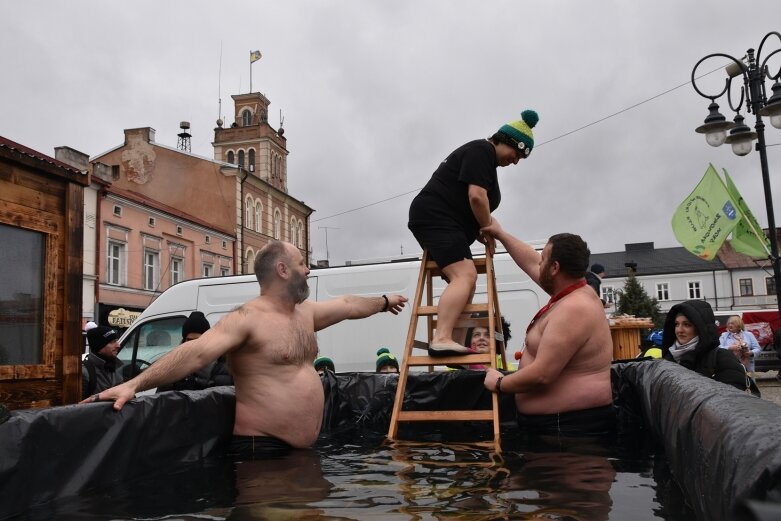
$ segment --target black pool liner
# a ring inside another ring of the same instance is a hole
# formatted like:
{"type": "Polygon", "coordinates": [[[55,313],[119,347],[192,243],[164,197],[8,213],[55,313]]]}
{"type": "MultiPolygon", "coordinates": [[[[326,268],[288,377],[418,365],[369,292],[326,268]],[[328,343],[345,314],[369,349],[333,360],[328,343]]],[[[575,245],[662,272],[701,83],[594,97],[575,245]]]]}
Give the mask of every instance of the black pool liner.
{"type": "MultiPolygon", "coordinates": [[[[116,413],[108,402],[12,412],[9,419],[0,426],[0,519],[23,513],[29,507],[101,488],[115,482],[137,478],[159,468],[197,461],[223,451],[231,435],[234,412],[233,387],[220,387],[199,391],[175,391],[139,397],[116,413]]],[[[652,431],[664,450],[671,471],[700,520],[748,518],[763,519],[761,512],[777,512],[781,501],[781,407],[708,379],[667,361],[624,362],[613,365],[614,398],[621,422],[633,428],[652,431]]],[[[335,375],[328,373],[322,377],[326,395],[323,434],[338,432],[387,432],[398,376],[393,374],[349,373],[335,375]]],[[[484,374],[473,370],[412,374],[409,381],[405,410],[490,408],[490,393],[482,387],[484,374]]],[[[501,395],[502,430],[515,429],[513,396],[501,395]]],[[[400,434],[415,434],[414,429],[400,434]]]]}

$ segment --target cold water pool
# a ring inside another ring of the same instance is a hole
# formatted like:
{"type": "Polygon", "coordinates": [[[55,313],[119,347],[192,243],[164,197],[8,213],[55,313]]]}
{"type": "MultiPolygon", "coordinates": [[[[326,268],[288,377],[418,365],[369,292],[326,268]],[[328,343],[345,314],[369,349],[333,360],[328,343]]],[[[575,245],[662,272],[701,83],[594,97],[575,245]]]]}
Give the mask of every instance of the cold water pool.
{"type": "Polygon", "coordinates": [[[670,478],[665,459],[648,440],[626,439],[608,444],[549,439],[524,440],[517,436],[504,440],[501,454],[474,445],[411,442],[389,443],[381,435],[348,433],[323,436],[314,449],[298,451],[277,460],[234,462],[214,457],[196,465],[165,469],[142,478],[94,488],[77,497],[29,510],[26,519],[114,519],[183,519],[240,520],[269,519],[434,520],[449,519],[486,520],[490,519],[633,520],[679,520],[695,518],[693,512],[685,506],[680,491],[670,478]]]}

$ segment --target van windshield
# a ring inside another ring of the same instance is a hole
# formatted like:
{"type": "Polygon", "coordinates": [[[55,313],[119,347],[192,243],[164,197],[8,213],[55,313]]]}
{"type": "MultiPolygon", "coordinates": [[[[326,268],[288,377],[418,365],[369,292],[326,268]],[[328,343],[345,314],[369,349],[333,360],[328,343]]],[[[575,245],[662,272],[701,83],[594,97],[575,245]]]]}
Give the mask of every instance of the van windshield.
{"type": "Polygon", "coordinates": [[[123,341],[118,357],[126,365],[123,371],[126,378],[134,376],[149,366],[173,348],[179,345],[182,339],[181,334],[183,324],[187,317],[183,315],[146,322],[136,329],[123,341]],[[131,364],[135,358],[135,364],[131,364]]]}

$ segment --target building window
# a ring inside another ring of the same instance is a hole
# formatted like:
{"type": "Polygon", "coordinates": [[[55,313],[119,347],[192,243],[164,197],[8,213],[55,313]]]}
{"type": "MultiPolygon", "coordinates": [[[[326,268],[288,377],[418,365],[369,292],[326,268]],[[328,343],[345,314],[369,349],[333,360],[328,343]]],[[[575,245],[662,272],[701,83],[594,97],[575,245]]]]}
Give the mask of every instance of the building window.
{"type": "Polygon", "coordinates": [[[120,166],[118,165],[112,165],[111,168],[112,178],[115,182],[116,181],[120,179],[120,166]]]}
{"type": "Polygon", "coordinates": [[[107,266],[106,283],[112,285],[125,285],[126,267],[125,256],[126,244],[109,240],[107,250],[107,266]]]}
{"type": "Polygon", "coordinates": [[[658,301],[666,301],[670,300],[669,293],[669,283],[656,283],[656,297],[658,301]]]}
{"type": "Polygon", "coordinates": [[[746,296],[753,296],[753,279],[749,278],[743,278],[739,280],[739,294],[741,297],[746,296]]]}
{"type": "Polygon", "coordinates": [[[213,273],[213,266],[212,264],[204,263],[202,267],[202,276],[205,277],[211,277],[213,273]]]}
{"type": "Polygon", "coordinates": [[[171,257],[171,266],[170,270],[171,276],[171,285],[174,285],[180,282],[184,279],[184,259],[179,257],[171,257]]]}
{"type": "Polygon", "coordinates": [[[262,204],[258,201],[255,206],[255,231],[260,233],[262,230],[261,223],[262,225],[261,215],[262,217],[262,204]]]}
{"type": "Polygon", "coordinates": [[[220,276],[223,277],[228,276],[230,275],[230,271],[228,267],[221,267],[220,270],[220,276]]]}
{"type": "Polygon", "coordinates": [[[600,290],[601,288],[601,296],[602,300],[604,300],[606,304],[613,305],[616,303],[616,296],[615,287],[606,285],[601,285],[600,290]]]}
{"type": "Polygon", "coordinates": [[[765,279],[766,293],[767,296],[775,296],[776,292],[776,288],[775,281],[774,277],[766,277],[765,279]]]}
{"type": "Polygon", "coordinates": [[[182,236],[183,234],[183,230],[182,226],[177,226],[176,229],[176,233],[178,236],[182,236]]]}
{"type": "Polygon", "coordinates": [[[228,151],[227,156],[227,162],[231,164],[234,164],[235,162],[235,155],[233,151],[228,151]]]}
{"type": "Polygon", "coordinates": [[[44,318],[50,323],[55,318],[50,316],[44,317],[44,292],[46,275],[46,234],[10,226],[0,225],[0,244],[13,246],[0,249],[0,262],[4,268],[0,271],[0,283],[3,311],[0,315],[0,330],[2,334],[0,353],[0,365],[36,365],[42,363],[44,346],[44,318]]]}
{"type": "Polygon", "coordinates": [[[295,218],[291,218],[290,229],[290,241],[294,246],[299,247],[299,245],[297,241],[298,240],[297,225],[295,218]]]}
{"type": "Polygon", "coordinates": [[[221,247],[223,250],[227,249],[227,242],[226,240],[222,240],[221,243],[221,247]]]}
{"type": "Polygon", "coordinates": [[[252,115],[250,110],[244,110],[242,113],[242,126],[250,126],[252,121],[252,115]]]}
{"type": "Polygon", "coordinates": [[[156,223],[156,219],[153,217],[149,217],[148,222],[149,227],[155,227],[156,223]]]}
{"type": "Polygon", "coordinates": [[[244,268],[243,273],[250,273],[254,272],[254,266],[255,256],[254,252],[251,248],[247,248],[245,258],[245,263],[246,263],[244,268]]]}
{"type": "Polygon", "coordinates": [[[255,150],[251,148],[248,152],[248,168],[250,172],[254,172],[255,170],[255,150]]]}
{"type": "Polygon", "coordinates": [[[281,239],[281,213],[277,208],[274,212],[274,239],[279,240],[281,239]]]}
{"type": "Polygon", "coordinates": [[[700,281],[688,281],[688,299],[702,299],[701,292],[701,288],[700,281]]]}
{"type": "Polygon", "coordinates": [[[245,203],[245,227],[249,229],[254,229],[253,222],[253,216],[254,206],[253,201],[251,196],[247,196],[245,203]]]}
{"type": "Polygon", "coordinates": [[[238,153],[238,163],[239,167],[243,168],[245,164],[245,152],[241,149],[238,153]]]}
{"type": "Polygon", "coordinates": [[[205,235],[205,244],[210,245],[211,243],[211,237],[209,235],[205,235]]]}
{"type": "Polygon", "coordinates": [[[113,208],[113,215],[116,217],[121,217],[122,215],[122,207],[118,205],[114,205],[113,208]]]}
{"type": "Polygon", "coordinates": [[[156,290],[158,287],[159,267],[160,255],[159,251],[148,249],[144,249],[144,264],[143,268],[144,278],[144,289],[149,290],[156,290]]]}

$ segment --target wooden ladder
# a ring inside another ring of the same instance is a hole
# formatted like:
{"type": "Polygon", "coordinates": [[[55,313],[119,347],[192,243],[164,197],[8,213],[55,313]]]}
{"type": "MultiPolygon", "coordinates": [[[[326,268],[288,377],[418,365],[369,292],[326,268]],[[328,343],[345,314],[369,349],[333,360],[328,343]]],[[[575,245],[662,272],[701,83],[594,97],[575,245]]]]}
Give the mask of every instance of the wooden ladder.
{"type": "Polygon", "coordinates": [[[429,259],[428,251],[424,250],[414,299],[412,303],[410,323],[404,351],[390,424],[388,439],[396,440],[400,422],[463,421],[493,421],[493,444],[499,449],[500,439],[499,399],[497,393],[491,393],[492,408],[483,410],[409,411],[402,410],[410,367],[418,367],[427,366],[429,371],[434,371],[434,366],[453,365],[482,364],[497,369],[497,352],[501,357],[503,368],[508,367],[505,355],[505,345],[501,322],[492,254],[487,251],[485,257],[473,258],[478,274],[478,285],[480,281],[480,275],[484,275],[487,293],[487,303],[475,304],[468,304],[464,310],[464,314],[471,317],[473,313],[487,314],[486,318],[463,318],[458,321],[456,328],[484,327],[495,333],[489,336],[489,344],[490,348],[488,353],[444,356],[415,355],[413,349],[427,350],[432,340],[436,324],[435,317],[438,313],[438,307],[433,304],[433,278],[443,276],[435,261],[429,259]],[[427,342],[417,341],[415,337],[420,317],[427,317],[427,342]],[[426,303],[422,303],[425,287],[426,303]]]}

